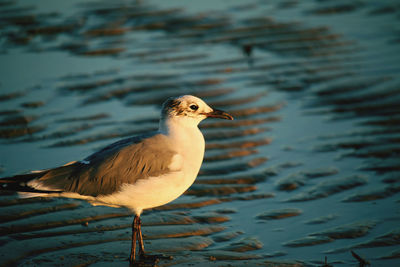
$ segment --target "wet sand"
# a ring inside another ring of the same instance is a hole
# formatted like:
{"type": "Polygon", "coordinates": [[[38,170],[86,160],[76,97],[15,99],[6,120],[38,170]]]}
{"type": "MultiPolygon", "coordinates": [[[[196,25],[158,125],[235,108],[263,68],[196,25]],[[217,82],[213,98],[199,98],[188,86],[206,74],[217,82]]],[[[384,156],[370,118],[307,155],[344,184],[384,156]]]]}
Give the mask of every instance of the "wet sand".
{"type": "MultiPolygon", "coordinates": [[[[235,116],[234,122],[207,120],[200,125],[207,141],[205,160],[196,183],[178,200],[143,214],[145,244],[148,250],[173,256],[173,260],[161,260],[157,266],[357,266],[363,259],[375,266],[395,266],[399,265],[400,119],[400,58],[399,35],[400,5],[390,1],[271,1],[164,1],[73,1],[0,1],[0,175],[4,176],[58,166],[74,160],[79,160],[105,145],[121,138],[156,129],[160,103],[171,95],[195,94],[214,106],[225,109],[235,116]]],[[[65,199],[18,199],[15,194],[2,192],[0,196],[0,266],[127,266],[132,216],[127,210],[91,206],[84,202],[65,199]]]]}

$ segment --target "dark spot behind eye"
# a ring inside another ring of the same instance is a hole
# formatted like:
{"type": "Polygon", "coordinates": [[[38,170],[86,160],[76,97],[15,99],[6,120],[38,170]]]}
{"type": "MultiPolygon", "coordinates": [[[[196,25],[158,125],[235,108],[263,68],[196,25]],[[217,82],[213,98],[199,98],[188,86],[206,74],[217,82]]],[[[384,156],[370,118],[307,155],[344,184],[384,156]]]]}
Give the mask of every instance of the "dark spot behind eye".
{"type": "Polygon", "coordinates": [[[190,109],[194,110],[194,111],[198,109],[198,106],[194,104],[192,104],[191,106],[190,104],[190,109]]]}

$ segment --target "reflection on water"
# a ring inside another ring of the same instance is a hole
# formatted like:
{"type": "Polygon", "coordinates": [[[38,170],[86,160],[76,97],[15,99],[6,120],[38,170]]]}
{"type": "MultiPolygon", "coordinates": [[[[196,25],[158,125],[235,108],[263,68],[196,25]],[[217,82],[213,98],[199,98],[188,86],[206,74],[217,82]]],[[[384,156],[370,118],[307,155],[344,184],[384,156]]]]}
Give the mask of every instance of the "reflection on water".
{"type": "MultiPolygon", "coordinates": [[[[400,132],[399,48],[398,29],[400,6],[390,0],[373,4],[368,1],[349,3],[345,1],[229,1],[204,1],[193,3],[154,0],[150,2],[66,1],[0,1],[0,104],[0,160],[2,176],[55,166],[86,157],[90,153],[115,140],[157,128],[160,102],[171,95],[196,94],[212,105],[226,109],[237,118],[232,122],[206,121],[201,126],[207,141],[205,160],[197,181],[185,195],[172,203],[143,215],[144,231],[149,249],[174,255],[175,259],[167,264],[185,266],[189,263],[199,267],[216,260],[221,264],[264,264],[268,262],[307,265],[323,265],[325,255],[331,264],[358,264],[351,250],[375,265],[395,266],[398,255],[398,212],[400,132]]],[[[17,199],[15,195],[2,194],[1,199],[1,256],[4,264],[43,265],[113,264],[126,266],[131,216],[125,210],[97,207],[74,200],[52,199],[17,199]]]]}

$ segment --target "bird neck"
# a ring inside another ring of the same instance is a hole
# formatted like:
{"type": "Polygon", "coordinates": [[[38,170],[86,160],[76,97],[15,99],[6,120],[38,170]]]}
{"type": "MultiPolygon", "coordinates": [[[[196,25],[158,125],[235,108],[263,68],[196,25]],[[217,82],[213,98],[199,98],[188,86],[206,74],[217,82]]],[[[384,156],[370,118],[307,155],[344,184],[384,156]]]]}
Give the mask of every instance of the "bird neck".
{"type": "Polygon", "coordinates": [[[181,117],[167,117],[167,118],[160,120],[159,129],[160,132],[166,135],[171,136],[180,133],[184,132],[199,131],[198,124],[199,122],[196,121],[191,118],[181,117]]]}
{"type": "MultiPolygon", "coordinates": [[[[204,138],[201,132],[198,127],[198,122],[192,118],[180,117],[169,117],[160,121],[159,130],[161,133],[167,136],[180,145],[181,143],[181,149],[185,150],[185,152],[197,150],[198,153],[204,154],[204,138]]],[[[180,148],[176,148],[179,150],[180,148]]]]}
{"type": "Polygon", "coordinates": [[[205,149],[205,141],[203,135],[198,127],[198,125],[201,120],[196,121],[195,119],[183,117],[173,117],[160,121],[160,133],[166,135],[173,145],[173,149],[182,157],[184,163],[181,171],[183,174],[182,186],[184,186],[185,190],[193,183],[197,176],[201,167],[203,161],[205,149]]]}

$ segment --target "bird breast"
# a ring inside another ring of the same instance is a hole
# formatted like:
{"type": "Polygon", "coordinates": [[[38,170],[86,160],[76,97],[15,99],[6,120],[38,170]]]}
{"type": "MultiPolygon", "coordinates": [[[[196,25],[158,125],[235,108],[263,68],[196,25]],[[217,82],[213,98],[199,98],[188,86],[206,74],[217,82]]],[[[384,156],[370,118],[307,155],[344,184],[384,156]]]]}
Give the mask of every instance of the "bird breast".
{"type": "Polygon", "coordinates": [[[178,153],[182,155],[185,164],[183,164],[184,168],[184,172],[192,175],[195,179],[199,171],[204,157],[205,143],[204,138],[202,134],[198,128],[191,131],[185,131],[183,135],[182,133],[179,138],[180,142],[178,153]]]}

